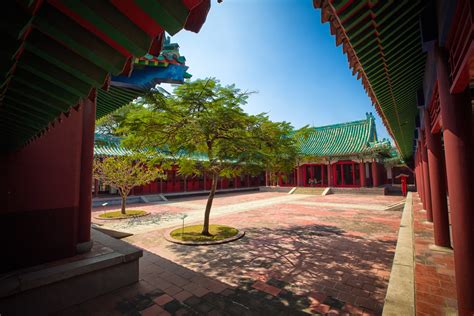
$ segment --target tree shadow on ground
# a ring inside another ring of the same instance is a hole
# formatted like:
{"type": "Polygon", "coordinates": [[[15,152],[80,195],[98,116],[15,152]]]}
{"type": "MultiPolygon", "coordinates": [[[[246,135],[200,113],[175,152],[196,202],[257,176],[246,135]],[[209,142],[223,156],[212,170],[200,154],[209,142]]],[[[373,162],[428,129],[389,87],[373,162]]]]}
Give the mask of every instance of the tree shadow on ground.
{"type": "MultiPolygon", "coordinates": [[[[361,307],[375,313],[381,313],[396,244],[396,240],[386,240],[354,236],[335,226],[323,225],[300,226],[269,228],[254,227],[246,229],[246,237],[234,242],[222,245],[192,247],[173,244],[166,247],[176,255],[176,261],[192,269],[244,289],[250,289],[256,280],[267,282],[281,282],[282,295],[278,296],[279,300],[287,303],[286,292],[305,297],[329,297],[333,300],[331,305],[341,306],[347,303],[361,307]]],[[[309,301],[300,303],[299,310],[309,306],[309,301]]]]}
{"type": "MultiPolygon", "coordinates": [[[[197,272],[145,250],[144,255],[140,260],[139,282],[130,285],[66,309],[55,314],[57,316],[65,315],[69,316],[80,315],[126,315],[161,314],[165,315],[164,310],[172,315],[230,315],[234,316],[283,315],[309,315],[292,306],[285,304],[277,297],[252,288],[234,288],[209,277],[202,273],[197,272]],[[152,311],[146,311],[151,308],[156,308],[152,311]],[[184,292],[189,295],[182,296],[184,292]]],[[[291,297],[302,309],[310,305],[306,298],[287,292],[285,297],[291,297]]]]}

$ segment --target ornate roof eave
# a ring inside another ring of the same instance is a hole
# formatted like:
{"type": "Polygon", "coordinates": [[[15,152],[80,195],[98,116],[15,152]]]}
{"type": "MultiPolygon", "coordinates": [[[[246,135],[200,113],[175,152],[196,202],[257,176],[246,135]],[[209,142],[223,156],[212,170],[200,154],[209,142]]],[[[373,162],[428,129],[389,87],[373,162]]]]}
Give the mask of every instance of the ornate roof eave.
{"type": "MultiPolygon", "coordinates": [[[[5,78],[0,84],[0,143],[5,151],[15,150],[33,141],[47,132],[83,100],[106,94],[109,90],[111,75],[129,75],[133,69],[133,58],[149,53],[158,55],[166,31],[170,34],[174,34],[183,28],[197,32],[204,22],[210,6],[210,0],[186,0],[162,2],[150,1],[137,2],[112,0],[108,2],[43,1],[35,0],[28,3],[13,3],[6,7],[2,15],[3,35],[6,40],[0,70],[5,78]]],[[[136,91],[126,91],[127,96],[132,96],[136,91]]]]}
{"type": "MultiPolygon", "coordinates": [[[[371,100],[384,125],[395,142],[396,146],[403,152],[403,148],[397,138],[391,125],[376,94],[367,74],[363,67],[347,33],[339,17],[338,11],[333,5],[332,1],[326,0],[313,0],[313,7],[321,9],[321,19],[322,23],[330,22],[330,33],[336,37],[336,46],[342,45],[343,52],[347,55],[348,61],[353,75],[357,74],[357,79],[361,79],[364,89],[371,100]]],[[[341,7],[344,9],[350,5],[353,1],[348,1],[341,3],[341,7]]],[[[414,11],[419,10],[419,1],[414,1],[413,6],[418,8],[412,10],[414,11]]],[[[371,1],[367,1],[366,5],[370,8],[374,5],[371,1]]],[[[399,119],[398,127],[401,131],[402,124],[399,119]]],[[[374,19],[374,15],[371,11],[369,14],[374,19]]],[[[412,152],[408,152],[405,156],[410,156],[412,152]]],[[[376,24],[375,20],[371,22],[376,24]]],[[[378,33],[375,29],[373,32],[378,33]]]]}
{"type": "Polygon", "coordinates": [[[387,129],[392,138],[399,147],[397,141],[387,119],[384,114],[372,88],[365,72],[345,32],[334,8],[329,1],[323,0],[313,0],[313,7],[321,9],[321,22],[324,23],[330,22],[330,33],[336,37],[336,46],[343,45],[343,51],[347,56],[350,67],[353,75],[357,74],[357,79],[361,79],[364,89],[371,100],[384,125],[387,129]]]}

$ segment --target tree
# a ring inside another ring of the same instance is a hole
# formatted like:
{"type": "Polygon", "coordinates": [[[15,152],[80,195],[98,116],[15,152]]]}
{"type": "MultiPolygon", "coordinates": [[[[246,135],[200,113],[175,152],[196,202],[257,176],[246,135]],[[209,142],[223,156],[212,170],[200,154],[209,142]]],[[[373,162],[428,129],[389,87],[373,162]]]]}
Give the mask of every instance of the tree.
{"type": "Polygon", "coordinates": [[[289,173],[293,171],[301,154],[301,141],[307,138],[310,129],[307,126],[295,131],[289,122],[272,122],[265,116],[261,116],[261,122],[262,120],[260,131],[263,142],[262,153],[264,154],[262,159],[266,173],[269,175],[272,185],[276,185],[280,175],[289,173]]]}
{"type": "Polygon", "coordinates": [[[121,213],[126,215],[126,199],[133,187],[147,184],[163,176],[163,172],[162,168],[158,168],[155,164],[141,155],[133,155],[129,156],[121,156],[109,157],[95,160],[93,173],[95,178],[107,185],[109,185],[117,189],[122,198],[121,207],[121,213]]]}
{"type": "Polygon", "coordinates": [[[202,234],[209,237],[209,217],[219,177],[232,177],[238,175],[244,170],[250,170],[262,165],[263,151],[265,146],[261,127],[265,120],[263,115],[252,116],[245,113],[240,107],[246,103],[250,93],[241,91],[233,85],[223,86],[216,80],[211,78],[186,83],[176,88],[173,95],[165,97],[161,93],[153,91],[142,100],[148,105],[139,110],[130,112],[123,123],[121,131],[126,137],[124,141],[125,145],[136,149],[150,147],[165,148],[172,155],[178,157],[177,162],[180,167],[180,173],[185,175],[205,172],[213,179],[205,210],[202,234]],[[195,155],[201,155],[206,158],[198,162],[195,155]]]}

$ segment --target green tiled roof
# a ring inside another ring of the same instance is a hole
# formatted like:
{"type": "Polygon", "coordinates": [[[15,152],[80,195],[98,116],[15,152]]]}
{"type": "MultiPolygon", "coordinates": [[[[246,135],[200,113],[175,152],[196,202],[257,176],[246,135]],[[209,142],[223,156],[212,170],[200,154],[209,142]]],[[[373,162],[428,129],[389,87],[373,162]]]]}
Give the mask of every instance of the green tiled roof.
{"type": "Polygon", "coordinates": [[[301,150],[302,154],[307,156],[328,157],[333,157],[355,155],[362,155],[382,151],[388,151],[391,146],[389,141],[378,141],[373,114],[367,114],[366,119],[344,123],[319,127],[315,127],[308,137],[301,142],[301,150]]]}
{"type": "MultiPolygon", "coordinates": [[[[118,137],[100,134],[95,133],[94,156],[96,157],[119,156],[133,155],[133,151],[122,146],[121,145],[121,139],[118,137]]],[[[192,156],[193,160],[202,161],[208,160],[206,155],[201,153],[194,153],[192,156]]],[[[168,156],[166,152],[159,149],[156,149],[157,152],[160,152],[166,156],[164,157],[172,158],[169,154],[168,156]]]]}

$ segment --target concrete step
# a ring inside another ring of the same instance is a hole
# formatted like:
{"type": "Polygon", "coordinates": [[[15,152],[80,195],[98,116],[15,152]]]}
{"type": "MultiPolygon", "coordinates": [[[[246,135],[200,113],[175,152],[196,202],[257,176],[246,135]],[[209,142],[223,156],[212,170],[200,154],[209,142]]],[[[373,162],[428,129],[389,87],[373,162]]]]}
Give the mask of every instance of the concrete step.
{"type": "Polygon", "coordinates": [[[326,188],[322,187],[298,187],[294,190],[293,194],[301,194],[318,195],[322,195],[326,188]]]}
{"type": "Polygon", "coordinates": [[[142,250],[123,241],[112,238],[92,228],[91,233],[93,244],[92,250],[86,254],[81,254],[64,259],[0,275],[0,311],[2,315],[50,315],[74,305],[79,304],[96,297],[116,290],[130,284],[137,282],[139,278],[139,259],[143,254],[142,250]]]}
{"type": "Polygon", "coordinates": [[[335,187],[331,187],[330,189],[330,193],[333,194],[357,194],[378,195],[386,195],[387,191],[385,187],[367,187],[347,188],[335,187]]]}

